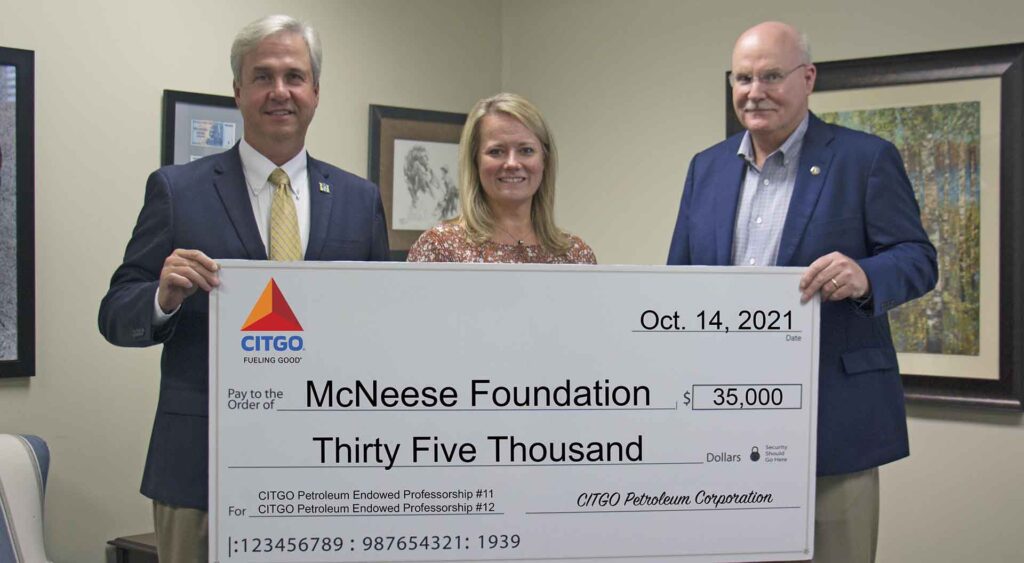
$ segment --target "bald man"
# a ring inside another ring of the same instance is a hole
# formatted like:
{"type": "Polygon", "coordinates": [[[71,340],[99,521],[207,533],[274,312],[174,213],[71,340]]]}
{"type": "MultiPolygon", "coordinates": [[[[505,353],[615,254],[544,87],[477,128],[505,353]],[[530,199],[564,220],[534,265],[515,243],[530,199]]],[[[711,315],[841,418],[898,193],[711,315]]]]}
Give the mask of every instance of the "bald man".
{"type": "Polygon", "coordinates": [[[787,23],[765,22],[745,31],[735,43],[730,77],[734,110],[745,131],[696,155],[690,162],[667,264],[671,265],[806,266],[798,288],[805,301],[817,294],[821,297],[817,490],[814,562],[873,562],[877,544],[879,504],[878,466],[909,455],[903,391],[886,311],[931,291],[937,280],[936,252],[921,225],[919,209],[898,150],[889,142],[871,135],[822,122],[807,109],[816,76],[806,38],[787,23]]]}

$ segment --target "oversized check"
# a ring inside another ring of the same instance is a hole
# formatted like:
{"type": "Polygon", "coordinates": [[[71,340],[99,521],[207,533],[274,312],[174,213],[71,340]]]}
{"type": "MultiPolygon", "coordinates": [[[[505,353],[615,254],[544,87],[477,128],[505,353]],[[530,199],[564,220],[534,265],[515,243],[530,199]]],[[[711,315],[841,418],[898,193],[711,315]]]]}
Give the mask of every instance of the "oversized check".
{"type": "Polygon", "coordinates": [[[308,562],[347,561],[617,560],[755,561],[806,559],[812,551],[816,435],[818,302],[800,303],[798,269],[334,263],[222,262],[221,285],[210,298],[210,561],[308,562]]]}

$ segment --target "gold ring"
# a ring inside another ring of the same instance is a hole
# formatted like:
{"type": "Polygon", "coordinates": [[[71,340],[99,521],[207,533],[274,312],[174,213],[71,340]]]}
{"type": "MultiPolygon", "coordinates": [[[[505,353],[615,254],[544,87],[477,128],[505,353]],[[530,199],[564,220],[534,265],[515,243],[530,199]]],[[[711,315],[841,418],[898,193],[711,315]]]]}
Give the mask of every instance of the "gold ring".
{"type": "Polygon", "coordinates": [[[833,277],[830,281],[833,285],[836,291],[837,290],[839,289],[839,285],[833,277]]]}

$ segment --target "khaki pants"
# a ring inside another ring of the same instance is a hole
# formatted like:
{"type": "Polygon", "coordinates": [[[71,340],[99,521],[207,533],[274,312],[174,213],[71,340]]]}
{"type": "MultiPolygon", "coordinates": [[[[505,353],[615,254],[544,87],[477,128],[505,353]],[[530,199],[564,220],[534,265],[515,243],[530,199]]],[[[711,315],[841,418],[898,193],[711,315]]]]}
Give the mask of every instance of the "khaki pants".
{"type": "Polygon", "coordinates": [[[822,477],[817,478],[816,499],[814,563],[874,563],[877,548],[879,516],[879,473],[877,467],[860,472],[822,477]]]}
{"type": "Polygon", "coordinates": [[[206,511],[188,508],[174,507],[153,500],[154,522],[157,540],[158,559],[162,563],[206,563],[208,559],[208,515],[206,511]]]}

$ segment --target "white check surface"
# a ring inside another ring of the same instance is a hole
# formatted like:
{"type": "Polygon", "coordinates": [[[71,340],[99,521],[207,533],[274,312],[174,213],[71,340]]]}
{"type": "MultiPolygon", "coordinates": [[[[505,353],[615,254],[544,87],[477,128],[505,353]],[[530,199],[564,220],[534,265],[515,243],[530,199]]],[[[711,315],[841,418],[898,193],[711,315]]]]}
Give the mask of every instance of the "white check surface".
{"type": "Polygon", "coordinates": [[[818,300],[801,305],[797,288],[801,270],[781,268],[584,267],[428,264],[222,262],[222,286],[210,298],[210,541],[212,561],[363,561],[600,560],[757,561],[807,559],[813,545],[813,525],[818,336],[818,300]],[[247,332],[241,328],[272,277],[304,330],[247,332]]]}

